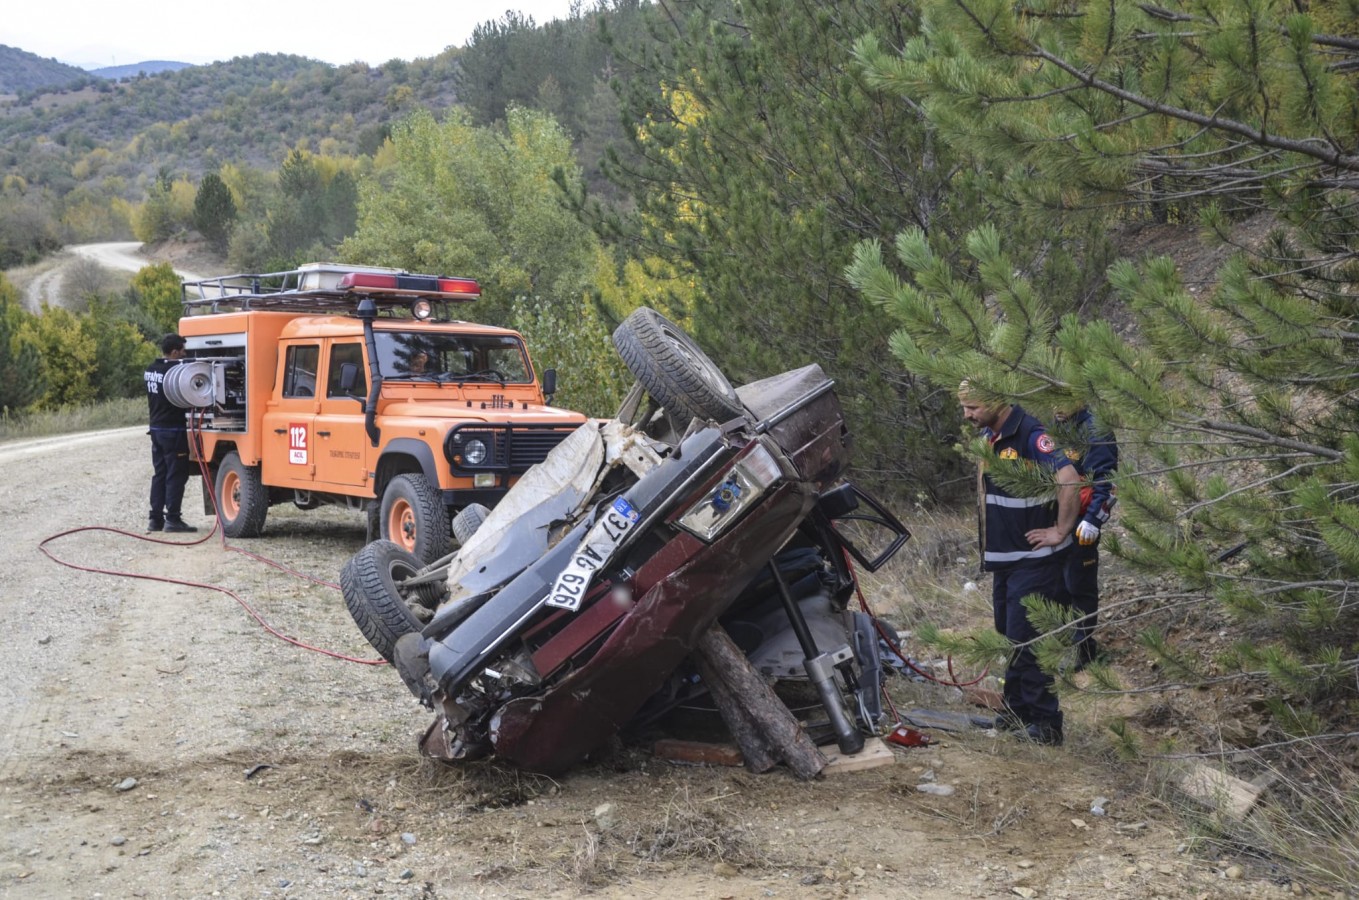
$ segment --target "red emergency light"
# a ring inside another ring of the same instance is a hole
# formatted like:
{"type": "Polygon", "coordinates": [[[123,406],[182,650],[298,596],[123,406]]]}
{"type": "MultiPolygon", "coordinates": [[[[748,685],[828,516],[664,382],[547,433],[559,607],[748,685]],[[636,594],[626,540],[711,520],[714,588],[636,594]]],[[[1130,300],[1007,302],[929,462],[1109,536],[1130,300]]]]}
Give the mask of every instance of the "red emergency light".
{"type": "Polygon", "coordinates": [[[343,275],[337,283],[337,290],[370,293],[374,292],[413,295],[438,296],[444,299],[464,301],[479,299],[481,291],[478,282],[471,279],[451,278],[423,275],[352,272],[343,275]]]}

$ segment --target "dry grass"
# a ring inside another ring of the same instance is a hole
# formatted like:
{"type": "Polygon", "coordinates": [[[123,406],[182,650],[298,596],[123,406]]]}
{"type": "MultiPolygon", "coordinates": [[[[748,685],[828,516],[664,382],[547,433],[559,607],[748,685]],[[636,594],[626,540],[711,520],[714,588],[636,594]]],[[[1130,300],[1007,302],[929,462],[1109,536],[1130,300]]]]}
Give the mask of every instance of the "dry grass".
{"type": "MultiPolygon", "coordinates": [[[[979,572],[976,521],[970,511],[955,512],[888,500],[887,505],[894,510],[911,531],[911,538],[888,564],[876,572],[857,571],[866,601],[874,613],[886,619],[900,630],[912,631],[922,622],[929,622],[948,630],[963,630],[976,627],[989,627],[992,619],[989,596],[979,572]]],[[[861,546],[869,552],[872,546],[866,539],[861,546]]]]}
{"type": "Polygon", "coordinates": [[[1175,799],[1171,805],[1195,828],[1198,852],[1240,860],[1243,864],[1352,895],[1359,893],[1359,778],[1352,765],[1318,746],[1304,747],[1284,764],[1271,763],[1257,757],[1248,761],[1249,767],[1259,773],[1254,782],[1268,784],[1254,808],[1243,818],[1236,820],[1175,799]]]}
{"type": "Polygon", "coordinates": [[[660,811],[658,818],[638,824],[627,842],[637,857],[649,862],[688,860],[720,861],[743,867],[768,865],[770,861],[761,847],[754,831],[747,824],[732,820],[711,806],[705,807],[693,799],[686,788],[674,794],[660,811]]]}
{"type": "Polygon", "coordinates": [[[106,401],[98,404],[32,413],[18,416],[0,409],[0,442],[131,426],[145,424],[147,412],[145,399],[138,397],[106,401]]]}

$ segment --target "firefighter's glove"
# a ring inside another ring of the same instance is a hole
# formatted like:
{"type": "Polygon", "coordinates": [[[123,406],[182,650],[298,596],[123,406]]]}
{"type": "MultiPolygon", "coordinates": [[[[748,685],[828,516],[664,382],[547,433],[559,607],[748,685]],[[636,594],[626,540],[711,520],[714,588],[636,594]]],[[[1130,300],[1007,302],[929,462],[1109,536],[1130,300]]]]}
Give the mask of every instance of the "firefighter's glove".
{"type": "Polygon", "coordinates": [[[1082,519],[1078,524],[1076,528],[1075,533],[1078,543],[1083,546],[1087,546],[1095,544],[1098,540],[1100,535],[1100,528],[1082,519]]]}

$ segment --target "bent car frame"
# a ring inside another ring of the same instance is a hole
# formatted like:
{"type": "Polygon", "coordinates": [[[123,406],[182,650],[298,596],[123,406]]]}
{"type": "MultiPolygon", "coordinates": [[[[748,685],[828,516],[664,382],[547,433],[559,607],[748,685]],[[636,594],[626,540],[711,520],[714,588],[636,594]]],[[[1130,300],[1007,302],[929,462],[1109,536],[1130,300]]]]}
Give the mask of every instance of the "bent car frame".
{"type": "Polygon", "coordinates": [[[686,334],[651,309],[642,308],[619,326],[614,343],[638,381],[614,420],[587,422],[548,454],[490,511],[468,508],[453,525],[462,544],[457,552],[429,567],[384,541],[369,545],[346,565],[341,578],[347,605],[369,641],[393,663],[407,686],[437,717],[420,743],[424,754],[449,761],[493,754],[527,769],[551,772],[569,767],[638,717],[650,717],[704,689],[686,660],[704,633],[716,625],[726,628],[756,669],[770,678],[805,680],[816,690],[828,734],[848,753],[857,752],[881,718],[877,623],[848,607],[857,587],[850,559],[871,571],[886,562],[909,536],[904,526],[883,506],[844,478],[851,442],[832,383],[815,364],[735,389],[686,334]],[[865,520],[888,534],[886,548],[871,559],[841,532],[850,519],[865,520]]]}

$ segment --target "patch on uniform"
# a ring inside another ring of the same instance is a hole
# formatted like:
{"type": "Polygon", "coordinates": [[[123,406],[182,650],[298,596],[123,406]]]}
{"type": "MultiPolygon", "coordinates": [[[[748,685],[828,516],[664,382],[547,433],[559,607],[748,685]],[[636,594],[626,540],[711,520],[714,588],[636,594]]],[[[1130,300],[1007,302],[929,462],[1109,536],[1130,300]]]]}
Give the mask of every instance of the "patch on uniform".
{"type": "Polygon", "coordinates": [[[1054,452],[1055,444],[1048,434],[1042,434],[1037,437],[1036,446],[1039,451],[1046,454],[1054,452]]]}
{"type": "Polygon", "coordinates": [[[1077,461],[1082,457],[1080,451],[1067,449],[1063,451],[1070,460],[1077,461]]]}
{"type": "Polygon", "coordinates": [[[999,452],[999,457],[1003,459],[1019,459],[1019,454],[1017,450],[1013,448],[1004,448],[999,452]]]}

